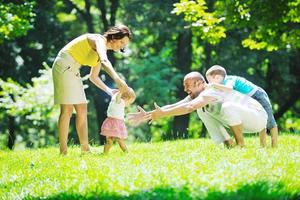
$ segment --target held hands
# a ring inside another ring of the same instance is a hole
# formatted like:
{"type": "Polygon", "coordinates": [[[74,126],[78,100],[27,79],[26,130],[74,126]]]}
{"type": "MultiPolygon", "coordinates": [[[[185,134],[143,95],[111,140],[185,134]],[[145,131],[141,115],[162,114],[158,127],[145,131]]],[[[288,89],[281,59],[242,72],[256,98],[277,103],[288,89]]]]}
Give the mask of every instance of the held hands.
{"type": "Polygon", "coordinates": [[[127,84],[124,80],[120,79],[116,84],[117,84],[117,86],[122,93],[128,91],[129,90],[129,86],[127,84]]]}
{"type": "Polygon", "coordinates": [[[111,96],[112,96],[118,92],[120,91],[117,89],[112,89],[108,87],[106,90],[106,93],[111,96]]]}

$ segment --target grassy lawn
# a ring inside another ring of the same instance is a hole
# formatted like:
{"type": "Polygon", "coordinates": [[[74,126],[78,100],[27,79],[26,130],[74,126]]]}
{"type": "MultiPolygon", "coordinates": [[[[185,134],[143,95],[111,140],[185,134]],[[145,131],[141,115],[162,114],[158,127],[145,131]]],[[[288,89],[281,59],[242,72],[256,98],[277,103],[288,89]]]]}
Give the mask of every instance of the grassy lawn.
{"type": "Polygon", "coordinates": [[[47,148],[14,152],[6,151],[0,151],[0,199],[130,199],[234,199],[300,199],[300,135],[282,135],[279,139],[279,147],[275,149],[269,148],[260,149],[258,137],[246,138],[247,149],[236,148],[228,150],[220,146],[215,146],[210,139],[183,140],[168,142],[129,145],[129,154],[123,154],[117,145],[113,146],[111,153],[107,156],[100,155],[102,147],[92,147],[96,154],[80,156],[80,151],[78,147],[70,147],[68,156],[58,156],[58,148],[47,148]]]}

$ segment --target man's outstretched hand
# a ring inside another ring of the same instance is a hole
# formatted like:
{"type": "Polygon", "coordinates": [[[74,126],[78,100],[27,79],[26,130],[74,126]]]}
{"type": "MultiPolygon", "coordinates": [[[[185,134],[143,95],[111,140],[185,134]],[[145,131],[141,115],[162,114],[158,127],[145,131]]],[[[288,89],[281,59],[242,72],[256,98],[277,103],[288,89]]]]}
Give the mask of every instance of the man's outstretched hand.
{"type": "Polygon", "coordinates": [[[142,107],[138,106],[137,105],[138,112],[134,113],[129,113],[128,116],[128,120],[131,125],[136,126],[140,125],[142,123],[149,121],[151,118],[151,114],[146,112],[142,107]]]}
{"type": "Polygon", "coordinates": [[[152,122],[161,118],[163,114],[163,112],[161,108],[162,107],[160,107],[155,103],[154,102],[155,111],[154,109],[151,113],[151,119],[150,123],[152,123],[152,122]]]}

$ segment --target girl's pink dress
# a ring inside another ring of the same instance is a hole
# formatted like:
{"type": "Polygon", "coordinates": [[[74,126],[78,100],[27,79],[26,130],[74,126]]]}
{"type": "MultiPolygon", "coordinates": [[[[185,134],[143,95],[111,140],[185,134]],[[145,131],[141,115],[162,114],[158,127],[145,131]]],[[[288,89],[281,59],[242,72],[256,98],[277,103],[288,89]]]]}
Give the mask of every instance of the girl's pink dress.
{"type": "Polygon", "coordinates": [[[116,137],[118,138],[125,139],[129,136],[128,135],[124,120],[125,110],[125,103],[123,99],[120,99],[120,102],[117,102],[116,97],[117,99],[117,94],[115,94],[112,98],[110,103],[108,107],[107,114],[108,117],[105,119],[102,125],[100,134],[104,136],[116,137]]]}
{"type": "Polygon", "coordinates": [[[101,135],[107,136],[121,138],[121,139],[125,139],[129,136],[128,135],[124,120],[114,118],[110,117],[107,117],[103,123],[101,129],[101,135]]]}

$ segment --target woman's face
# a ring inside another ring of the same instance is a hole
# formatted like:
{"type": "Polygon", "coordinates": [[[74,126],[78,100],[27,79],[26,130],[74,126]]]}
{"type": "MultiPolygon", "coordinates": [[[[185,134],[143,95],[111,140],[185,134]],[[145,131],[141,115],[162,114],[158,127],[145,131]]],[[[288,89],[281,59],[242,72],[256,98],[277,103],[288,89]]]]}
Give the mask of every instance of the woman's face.
{"type": "Polygon", "coordinates": [[[112,50],[116,52],[120,51],[120,49],[124,48],[129,42],[129,38],[127,37],[125,37],[121,39],[114,39],[111,41],[112,45],[110,46],[112,46],[112,50]]]}

